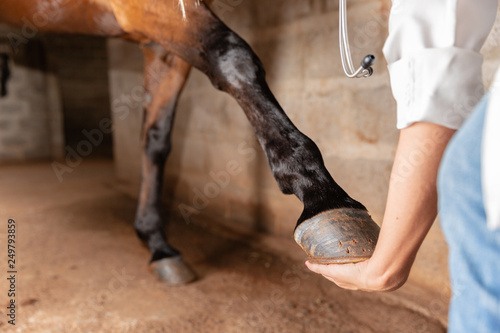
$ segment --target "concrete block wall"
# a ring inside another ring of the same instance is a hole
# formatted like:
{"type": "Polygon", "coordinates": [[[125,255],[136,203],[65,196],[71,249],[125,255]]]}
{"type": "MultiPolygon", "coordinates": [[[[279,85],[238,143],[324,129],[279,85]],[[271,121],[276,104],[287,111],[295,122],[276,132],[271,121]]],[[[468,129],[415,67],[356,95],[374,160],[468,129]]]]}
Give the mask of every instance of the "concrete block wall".
{"type": "Polygon", "coordinates": [[[143,80],[143,67],[144,61],[142,53],[137,44],[117,39],[109,39],[107,43],[109,68],[108,73],[110,85],[109,90],[111,109],[111,115],[113,122],[113,154],[118,177],[130,181],[134,184],[132,192],[137,195],[137,184],[140,179],[141,159],[141,148],[140,135],[142,126],[143,114],[142,102],[144,89],[143,80]]]}
{"type": "Polygon", "coordinates": [[[38,106],[46,104],[45,95],[42,89],[45,78],[43,73],[39,71],[34,71],[24,68],[14,68],[14,74],[9,85],[9,96],[0,102],[0,127],[1,131],[0,146],[0,156],[1,160],[28,159],[45,157],[50,154],[47,140],[43,140],[48,137],[47,114],[38,106]],[[20,99],[21,95],[25,98],[20,99]]]}
{"type": "MultiPolygon", "coordinates": [[[[8,95],[0,100],[0,162],[20,161],[45,158],[61,158],[63,141],[62,132],[62,121],[61,106],[59,102],[58,85],[57,79],[53,74],[45,72],[44,55],[44,49],[39,40],[35,38],[28,43],[20,45],[12,55],[9,62],[11,73],[11,77],[7,84],[8,90],[8,95]]],[[[2,25],[0,31],[5,34],[9,32],[20,35],[21,32],[2,25]]]]}
{"type": "MultiPolygon", "coordinates": [[[[102,119],[110,117],[106,40],[102,38],[79,36],[40,35],[23,38],[23,31],[4,26],[0,26],[0,34],[23,41],[13,52],[10,62],[12,76],[8,83],[8,96],[0,100],[0,161],[14,161],[40,159],[50,159],[63,160],[69,149],[77,150],[80,143],[89,139],[81,132],[97,130],[102,119]]],[[[92,146],[92,156],[112,156],[111,134],[101,132],[102,136],[100,143],[92,146]]]]}

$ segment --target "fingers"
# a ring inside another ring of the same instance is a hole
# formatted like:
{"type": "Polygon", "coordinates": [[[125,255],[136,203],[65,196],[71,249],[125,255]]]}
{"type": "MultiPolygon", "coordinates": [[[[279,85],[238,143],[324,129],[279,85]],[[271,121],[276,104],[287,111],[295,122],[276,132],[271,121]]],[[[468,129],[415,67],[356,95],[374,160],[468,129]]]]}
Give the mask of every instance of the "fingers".
{"type": "Polygon", "coordinates": [[[306,265],[311,271],[320,274],[328,280],[333,282],[340,287],[345,289],[354,290],[365,290],[364,286],[362,282],[362,273],[360,269],[360,264],[329,264],[331,265],[314,264],[308,261],[307,260],[306,265]]]}
{"type": "Polygon", "coordinates": [[[314,264],[308,261],[306,262],[306,266],[312,271],[321,275],[341,288],[352,290],[359,290],[371,292],[386,292],[393,291],[401,287],[405,282],[408,277],[409,270],[406,274],[394,274],[389,276],[388,279],[386,275],[379,273],[373,273],[378,271],[372,267],[374,266],[369,266],[372,261],[370,259],[362,262],[346,264],[330,264],[326,265],[320,264],[314,264]]]}
{"type": "Polygon", "coordinates": [[[345,270],[345,265],[335,264],[326,265],[320,264],[314,264],[308,261],[306,265],[310,270],[318,274],[322,275],[322,276],[338,285],[340,287],[348,289],[352,289],[356,287],[350,284],[351,283],[346,283],[344,276],[345,274],[341,271],[345,270]]]}
{"type": "Polygon", "coordinates": [[[347,281],[351,280],[356,277],[355,273],[359,273],[358,269],[360,264],[332,264],[326,265],[318,264],[314,264],[308,261],[306,265],[310,270],[316,273],[327,276],[335,280],[343,281],[347,281]]]}
{"type": "Polygon", "coordinates": [[[306,261],[306,267],[312,271],[318,274],[325,275],[329,274],[331,270],[335,270],[335,267],[329,267],[335,265],[328,265],[318,264],[314,264],[309,261],[306,261]]]}

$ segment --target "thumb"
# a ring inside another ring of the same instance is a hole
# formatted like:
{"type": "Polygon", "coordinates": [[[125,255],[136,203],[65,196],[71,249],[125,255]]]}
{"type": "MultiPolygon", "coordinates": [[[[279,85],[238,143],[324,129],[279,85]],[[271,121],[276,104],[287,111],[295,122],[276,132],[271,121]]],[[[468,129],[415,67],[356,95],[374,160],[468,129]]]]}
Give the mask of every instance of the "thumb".
{"type": "Polygon", "coordinates": [[[335,269],[336,264],[315,264],[309,261],[306,261],[305,266],[310,270],[315,273],[323,275],[330,275],[336,268],[335,269]]]}

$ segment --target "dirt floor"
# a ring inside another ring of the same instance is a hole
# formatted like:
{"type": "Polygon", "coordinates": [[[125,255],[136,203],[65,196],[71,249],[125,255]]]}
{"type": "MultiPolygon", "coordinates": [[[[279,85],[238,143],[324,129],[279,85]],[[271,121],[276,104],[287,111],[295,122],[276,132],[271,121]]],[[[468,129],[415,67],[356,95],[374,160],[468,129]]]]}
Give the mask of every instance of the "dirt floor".
{"type": "Polygon", "coordinates": [[[338,332],[343,333],[366,332],[445,332],[446,316],[442,303],[446,301],[411,282],[397,292],[382,294],[344,291],[321,277],[309,272],[304,266],[305,256],[292,239],[263,235],[244,235],[209,223],[188,225],[178,218],[172,217],[168,230],[172,244],[182,251],[199,276],[199,280],[186,286],[170,287],[158,280],[148,269],[149,253],[136,237],[133,227],[136,200],[123,192],[114,176],[112,163],[108,161],[85,161],[59,183],[49,163],[0,166],[0,264],[1,269],[0,296],[0,331],[31,332],[338,332]],[[7,227],[9,218],[15,219],[17,227],[16,242],[16,326],[9,325],[6,308],[9,303],[7,274],[7,227]]]}

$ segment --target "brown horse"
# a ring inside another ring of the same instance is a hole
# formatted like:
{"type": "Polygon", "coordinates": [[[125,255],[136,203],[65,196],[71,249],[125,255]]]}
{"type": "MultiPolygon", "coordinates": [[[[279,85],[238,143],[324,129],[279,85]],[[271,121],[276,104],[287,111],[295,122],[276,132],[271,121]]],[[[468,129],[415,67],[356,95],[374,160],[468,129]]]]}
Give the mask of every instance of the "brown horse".
{"type": "Polygon", "coordinates": [[[282,192],[296,195],[303,203],[304,209],[297,222],[297,226],[308,220],[316,220],[330,210],[343,209],[367,212],[363,205],[349,197],[343,189],[338,186],[325,167],[321,154],[315,143],[299,131],[285,114],[267,85],[262,64],[249,45],[217,18],[205,3],[194,0],[0,0],[0,22],[22,27],[28,22],[42,32],[81,34],[126,38],[140,43],[145,56],[145,91],[149,95],[143,132],[142,177],[137,213],[134,226],[139,236],[150,249],[152,256],[151,261],[160,277],[171,284],[189,282],[194,276],[183,261],[179,252],[168,244],[160,215],[164,166],[171,147],[170,140],[177,100],[192,66],[206,74],[216,88],[226,92],[235,98],[246,114],[266,155],[273,174],[282,192]],[[147,70],[151,65],[156,70],[147,70]]]}

